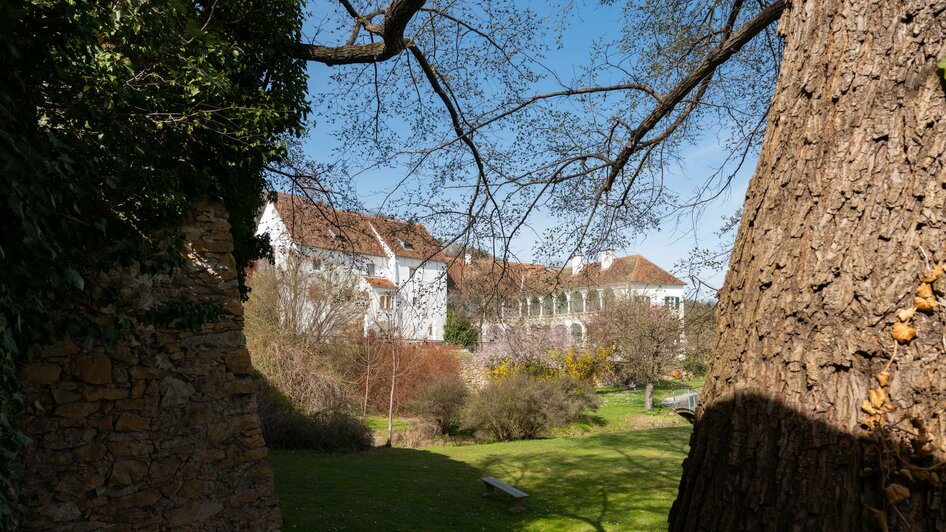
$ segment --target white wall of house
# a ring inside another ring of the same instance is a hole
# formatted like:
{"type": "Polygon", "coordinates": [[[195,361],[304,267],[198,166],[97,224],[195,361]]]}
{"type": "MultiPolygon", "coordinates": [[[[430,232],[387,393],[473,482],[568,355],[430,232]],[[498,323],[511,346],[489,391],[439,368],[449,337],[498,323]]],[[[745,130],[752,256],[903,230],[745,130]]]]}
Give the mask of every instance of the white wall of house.
{"type": "Polygon", "coordinates": [[[397,256],[392,247],[398,243],[387,244],[376,231],[376,237],[386,256],[376,256],[317,248],[303,247],[292,241],[288,228],[278,213],[274,205],[270,203],[266,206],[260,220],[257,234],[269,233],[274,252],[275,266],[284,268],[293,252],[317,260],[312,267],[338,267],[347,268],[360,278],[364,275],[387,279],[397,287],[394,291],[373,287],[362,278],[359,285],[368,295],[368,305],[364,319],[366,332],[371,328],[387,330],[394,325],[402,339],[439,341],[443,340],[447,301],[446,278],[446,264],[438,261],[422,261],[418,259],[397,256]],[[393,302],[391,310],[382,308],[381,301],[382,294],[390,294],[393,302]],[[414,268],[418,269],[412,276],[410,271],[414,268]]]}
{"type": "Polygon", "coordinates": [[[402,334],[410,338],[442,341],[447,309],[446,264],[438,261],[423,261],[419,259],[404,257],[396,257],[398,296],[398,313],[401,324],[402,334]]]}

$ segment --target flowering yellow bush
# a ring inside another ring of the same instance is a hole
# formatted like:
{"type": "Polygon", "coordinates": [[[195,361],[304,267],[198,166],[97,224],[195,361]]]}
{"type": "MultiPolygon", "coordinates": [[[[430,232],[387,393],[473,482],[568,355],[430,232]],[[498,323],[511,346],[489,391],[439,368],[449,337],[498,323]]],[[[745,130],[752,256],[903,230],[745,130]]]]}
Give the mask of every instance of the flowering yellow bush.
{"type": "Polygon", "coordinates": [[[487,374],[490,380],[497,381],[506,379],[518,375],[528,375],[534,379],[545,380],[563,376],[571,377],[589,382],[593,382],[607,371],[609,350],[600,348],[591,351],[579,348],[570,348],[562,353],[552,352],[547,364],[516,362],[506,359],[487,369],[487,374]]]}
{"type": "Polygon", "coordinates": [[[599,348],[591,351],[587,350],[582,350],[570,349],[557,357],[561,360],[562,366],[558,373],[564,376],[568,376],[582,380],[589,381],[593,381],[607,370],[609,350],[603,348],[599,348]]]}

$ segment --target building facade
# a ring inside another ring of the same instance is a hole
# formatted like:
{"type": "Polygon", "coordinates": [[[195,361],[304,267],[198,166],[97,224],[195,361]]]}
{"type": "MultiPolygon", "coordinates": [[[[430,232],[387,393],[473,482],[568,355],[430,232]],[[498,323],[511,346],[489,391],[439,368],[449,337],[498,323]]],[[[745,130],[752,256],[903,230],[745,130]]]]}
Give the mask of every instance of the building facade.
{"type": "Polygon", "coordinates": [[[538,326],[564,327],[578,343],[587,338],[587,324],[592,316],[607,309],[614,300],[633,298],[664,306],[684,320],[684,283],[642,256],[615,257],[612,251],[603,251],[598,262],[586,263],[584,257],[574,256],[565,268],[550,268],[542,265],[513,262],[502,262],[492,259],[466,260],[452,264],[450,270],[451,297],[458,306],[465,306],[467,313],[479,321],[484,341],[488,341],[492,333],[513,323],[526,323],[538,326]]]}
{"type": "Polygon", "coordinates": [[[301,260],[314,274],[330,269],[343,272],[352,277],[366,296],[364,322],[364,331],[410,340],[442,341],[447,307],[447,258],[441,253],[439,245],[423,225],[389,218],[335,210],[295,195],[279,194],[276,201],[267,204],[261,217],[257,234],[268,233],[273,247],[275,267],[286,267],[293,261],[301,260]]]}

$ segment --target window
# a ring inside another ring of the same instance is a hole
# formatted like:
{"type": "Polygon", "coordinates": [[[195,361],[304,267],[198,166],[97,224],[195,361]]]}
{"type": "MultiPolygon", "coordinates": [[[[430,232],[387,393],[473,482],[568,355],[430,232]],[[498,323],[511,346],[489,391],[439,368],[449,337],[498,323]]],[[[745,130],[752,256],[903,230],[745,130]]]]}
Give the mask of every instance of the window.
{"type": "Polygon", "coordinates": [[[417,268],[415,267],[411,267],[410,269],[409,267],[409,272],[408,277],[409,279],[413,279],[417,270],[417,268]]]}
{"type": "Polygon", "coordinates": [[[312,269],[313,271],[317,271],[322,269],[322,262],[320,258],[316,256],[312,256],[312,269]]]}
{"type": "Polygon", "coordinates": [[[392,309],[392,299],[390,294],[384,293],[379,295],[379,305],[381,309],[388,310],[392,309]]]}
{"type": "Polygon", "coordinates": [[[664,298],[664,306],[668,308],[679,309],[680,301],[680,297],[674,297],[668,296],[664,298]]]}
{"type": "Polygon", "coordinates": [[[414,250],[414,246],[410,243],[399,239],[399,242],[402,248],[406,250],[414,250]]]}
{"type": "Polygon", "coordinates": [[[375,265],[374,263],[369,261],[365,266],[364,273],[365,271],[365,275],[370,276],[375,276],[375,265]]]}

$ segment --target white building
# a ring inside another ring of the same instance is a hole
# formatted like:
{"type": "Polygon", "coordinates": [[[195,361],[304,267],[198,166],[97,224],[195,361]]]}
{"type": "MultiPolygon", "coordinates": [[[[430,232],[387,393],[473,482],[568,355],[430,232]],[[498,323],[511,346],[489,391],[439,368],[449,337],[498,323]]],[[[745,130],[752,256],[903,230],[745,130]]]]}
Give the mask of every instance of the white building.
{"type": "Polygon", "coordinates": [[[345,268],[358,278],[358,282],[368,297],[364,324],[366,335],[369,330],[398,335],[401,339],[442,341],[446,316],[447,292],[446,268],[448,259],[441,253],[440,247],[423,225],[384,217],[334,210],[324,205],[312,203],[302,197],[279,193],[277,202],[267,204],[260,220],[257,234],[268,233],[274,250],[275,266],[284,268],[292,254],[306,258],[314,272],[327,268],[345,268]]]}
{"type": "Polygon", "coordinates": [[[598,262],[587,264],[582,256],[573,257],[566,269],[550,268],[543,265],[500,261],[489,259],[458,261],[450,266],[451,287],[455,300],[481,298],[486,300],[485,308],[481,309],[485,336],[491,327],[503,327],[506,323],[523,322],[554,327],[565,327],[577,341],[582,341],[587,335],[587,323],[593,314],[607,309],[610,302],[617,299],[638,298],[645,299],[655,305],[663,305],[678,313],[680,320],[684,319],[683,297],[685,283],[640,255],[615,257],[612,251],[603,251],[598,262]]]}

